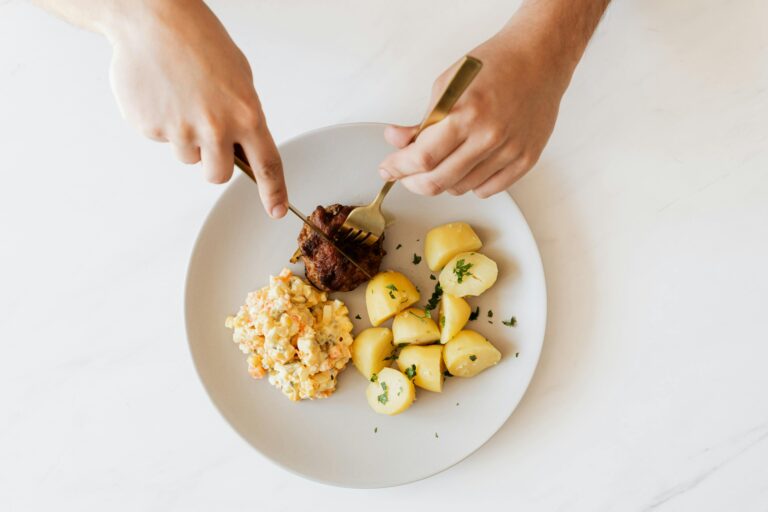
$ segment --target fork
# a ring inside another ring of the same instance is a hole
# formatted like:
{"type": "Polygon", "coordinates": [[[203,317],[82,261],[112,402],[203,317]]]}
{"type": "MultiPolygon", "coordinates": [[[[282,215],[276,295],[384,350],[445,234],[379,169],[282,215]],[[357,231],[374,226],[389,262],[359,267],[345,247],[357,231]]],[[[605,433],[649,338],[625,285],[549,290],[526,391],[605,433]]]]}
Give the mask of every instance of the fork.
{"type": "MultiPolygon", "coordinates": [[[[374,245],[383,234],[386,227],[386,220],[381,210],[381,204],[396,181],[388,181],[384,185],[372,203],[366,206],[356,207],[347,217],[341,228],[341,237],[344,241],[374,245]]],[[[423,130],[445,118],[458,100],[476,76],[482,67],[482,62],[474,57],[466,55],[434,107],[425,118],[419,127],[411,142],[416,139],[423,130]]]]}

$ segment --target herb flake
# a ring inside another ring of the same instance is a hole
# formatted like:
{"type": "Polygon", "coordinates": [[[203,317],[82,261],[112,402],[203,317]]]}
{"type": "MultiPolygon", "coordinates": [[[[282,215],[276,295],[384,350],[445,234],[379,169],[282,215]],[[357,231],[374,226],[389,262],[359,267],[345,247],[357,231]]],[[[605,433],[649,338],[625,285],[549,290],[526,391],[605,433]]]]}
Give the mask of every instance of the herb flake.
{"type": "Polygon", "coordinates": [[[402,244],[399,244],[396,246],[396,250],[399,250],[402,246],[402,244]]]}
{"type": "Polygon", "coordinates": [[[457,261],[454,267],[453,272],[457,277],[457,281],[460,285],[463,282],[464,278],[470,276],[474,275],[469,271],[473,267],[473,263],[465,263],[465,260],[462,258],[457,261]]]}
{"type": "Polygon", "coordinates": [[[413,363],[410,367],[406,368],[405,373],[406,376],[411,380],[413,380],[417,374],[416,367],[415,363],[414,365],[413,363]]]}
{"type": "Polygon", "coordinates": [[[502,321],[503,324],[507,326],[512,327],[516,326],[517,322],[517,321],[516,317],[512,316],[508,321],[506,320],[502,321]]]}
{"type": "Polygon", "coordinates": [[[388,391],[386,382],[381,382],[381,387],[383,391],[383,393],[379,395],[378,395],[377,399],[382,405],[386,405],[387,404],[389,400],[388,395],[388,391]]]}
{"type": "Polygon", "coordinates": [[[391,284],[386,285],[386,287],[389,291],[389,294],[390,298],[394,299],[396,298],[394,294],[395,291],[398,291],[398,289],[395,284],[389,283],[391,284]]]}
{"type": "Polygon", "coordinates": [[[414,265],[418,265],[421,261],[422,259],[423,258],[415,253],[414,252],[412,262],[414,265]]]}
{"type": "Polygon", "coordinates": [[[439,302],[443,294],[443,290],[439,283],[440,282],[436,283],[432,294],[426,305],[425,309],[425,313],[431,318],[431,311],[437,308],[439,302]]]}
{"type": "Polygon", "coordinates": [[[470,360],[473,361],[473,362],[477,360],[477,356],[474,354],[470,354],[469,357],[470,360]]]}
{"type": "Polygon", "coordinates": [[[433,275],[435,274],[430,274],[430,280],[434,280],[438,279],[433,275]]]}
{"type": "Polygon", "coordinates": [[[360,319],[362,318],[358,313],[355,317],[355,319],[361,320],[360,319]]]}
{"type": "Polygon", "coordinates": [[[472,321],[477,320],[480,314],[480,309],[478,305],[475,310],[470,315],[469,320],[472,321]]]}

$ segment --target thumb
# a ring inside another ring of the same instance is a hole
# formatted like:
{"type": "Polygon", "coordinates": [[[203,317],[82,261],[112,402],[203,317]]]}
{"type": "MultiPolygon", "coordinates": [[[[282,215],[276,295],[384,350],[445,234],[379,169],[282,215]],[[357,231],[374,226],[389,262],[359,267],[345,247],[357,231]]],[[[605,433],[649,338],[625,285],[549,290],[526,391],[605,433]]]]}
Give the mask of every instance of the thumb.
{"type": "Polygon", "coordinates": [[[399,149],[406,147],[413,139],[417,132],[419,125],[407,126],[390,125],[385,128],[384,135],[385,140],[391,145],[399,149]]]}

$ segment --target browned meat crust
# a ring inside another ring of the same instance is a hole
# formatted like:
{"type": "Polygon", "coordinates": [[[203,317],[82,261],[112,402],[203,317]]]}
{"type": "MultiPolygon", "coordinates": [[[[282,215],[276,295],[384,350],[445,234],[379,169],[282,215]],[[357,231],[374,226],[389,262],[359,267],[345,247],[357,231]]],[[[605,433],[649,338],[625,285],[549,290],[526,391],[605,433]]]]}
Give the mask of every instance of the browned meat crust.
{"type": "MultiPolygon", "coordinates": [[[[339,253],[327,242],[305,225],[300,232],[298,239],[301,258],[305,266],[305,273],[308,280],[319,289],[327,291],[351,291],[368,279],[361,271],[339,253]]],[[[373,245],[369,246],[353,243],[339,243],[337,237],[340,229],[353,207],[334,204],[324,208],[319,205],[309,217],[312,222],[334,241],[372,276],[378,272],[382,260],[385,254],[382,237],[373,245]]]]}

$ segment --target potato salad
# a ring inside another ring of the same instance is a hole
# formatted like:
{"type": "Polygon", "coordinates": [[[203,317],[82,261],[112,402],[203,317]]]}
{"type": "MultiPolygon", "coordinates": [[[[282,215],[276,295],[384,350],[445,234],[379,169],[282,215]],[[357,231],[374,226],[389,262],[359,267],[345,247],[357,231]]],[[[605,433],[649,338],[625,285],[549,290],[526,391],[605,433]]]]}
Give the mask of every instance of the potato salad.
{"type": "Polygon", "coordinates": [[[353,328],[347,307],[340,300],[329,300],[326,294],[318,290],[287,269],[283,269],[279,276],[271,276],[268,286],[248,294],[246,301],[237,314],[226,319],[226,327],[233,329],[233,340],[248,357],[248,370],[251,376],[258,379],[268,376],[268,381],[293,401],[328,397],[335,391],[338,373],[344,369],[351,357],[350,346],[353,342],[351,332],[353,328]]]}

